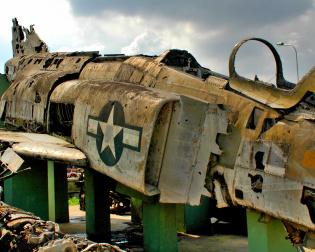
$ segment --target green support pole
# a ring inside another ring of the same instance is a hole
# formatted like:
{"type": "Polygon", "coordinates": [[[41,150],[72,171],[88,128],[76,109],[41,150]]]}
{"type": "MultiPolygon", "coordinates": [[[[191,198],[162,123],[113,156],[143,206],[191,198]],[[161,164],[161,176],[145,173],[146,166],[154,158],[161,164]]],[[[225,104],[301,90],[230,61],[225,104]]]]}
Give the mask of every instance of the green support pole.
{"type": "Polygon", "coordinates": [[[277,252],[281,251],[290,252],[295,252],[297,251],[295,247],[293,247],[289,240],[285,240],[286,233],[282,224],[279,220],[273,219],[270,222],[266,223],[259,222],[260,215],[257,211],[247,210],[247,220],[248,236],[249,252],[277,252]]]}
{"type": "Polygon", "coordinates": [[[10,84],[5,75],[6,74],[0,74],[0,95],[2,95],[6,90],[9,86],[10,84]]]}
{"type": "Polygon", "coordinates": [[[49,219],[48,218],[48,201],[47,178],[47,161],[27,159],[22,167],[31,167],[31,171],[30,169],[4,181],[4,200],[6,203],[33,213],[38,216],[45,220],[49,219]]]}
{"type": "Polygon", "coordinates": [[[66,165],[52,162],[54,161],[47,161],[48,171],[48,210],[49,220],[60,223],[68,222],[69,220],[68,198],[67,193],[67,182],[66,169],[66,165]]]}
{"type": "MultiPolygon", "coordinates": [[[[6,91],[10,84],[5,75],[6,74],[1,74],[0,72],[0,96],[2,96],[2,94],[6,91]]],[[[0,120],[0,128],[3,128],[4,126],[4,122],[0,120]]]]}
{"type": "Polygon", "coordinates": [[[110,208],[109,195],[110,185],[109,178],[97,172],[90,169],[85,169],[85,202],[86,212],[86,231],[88,239],[97,242],[109,242],[111,237],[110,230],[110,208]]]}
{"type": "Polygon", "coordinates": [[[49,212],[48,213],[50,222],[51,221],[56,221],[56,208],[55,203],[56,199],[55,194],[55,179],[54,166],[54,162],[49,160],[48,162],[47,160],[48,168],[48,208],[49,212]]]}
{"type": "Polygon", "coordinates": [[[142,219],[142,201],[143,200],[132,197],[131,198],[130,200],[131,204],[131,221],[136,224],[140,224],[142,219]]]}
{"type": "Polygon", "coordinates": [[[176,204],[167,204],[153,203],[143,202],[143,217],[144,239],[144,250],[148,252],[160,252],[164,251],[173,252],[178,252],[177,241],[176,213],[176,204]]]}
{"type": "Polygon", "coordinates": [[[56,222],[60,223],[64,223],[69,222],[69,216],[68,195],[67,174],[67,165],[59,163],[54,163],[55,171],[55,198],[56,196],[55,204],[56,210],[55,214],[56,222]]]}

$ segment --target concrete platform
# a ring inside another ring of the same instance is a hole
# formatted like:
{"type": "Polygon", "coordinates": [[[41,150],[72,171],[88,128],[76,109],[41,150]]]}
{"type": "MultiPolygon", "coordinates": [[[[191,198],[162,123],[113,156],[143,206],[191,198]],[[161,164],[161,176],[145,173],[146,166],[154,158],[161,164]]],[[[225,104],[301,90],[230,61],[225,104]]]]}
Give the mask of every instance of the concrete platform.
{"type": "MultiPolygon", "coordinates": [[[[59,224],[61,231],[65,233],[74,234],[80,234],[85,235],[86,228],[85,227],[85,222],[86,220],[85,215],[85,211],[81,211],[79,208],[79,205],[69,206],[70,223],[63,223],[59,224]]],[[[124,215],[126,216],[121,215],[111,214],[111,229],[113,232],[117,231],[121,231],[129,227],[128,223],[131,224],[131,216],[129,215],[124,215]]]]}
{"type": "Polygon", "coordinates": [[[248,245],[247,238],[242,236],[232,235],[215,235],[213,236],[208,236],[188,237],[184,236],[179,238],[179,251],[182,252],[200,251],[215,252],[221,251],[230,252],[248,252],[248,245]]]}
{"type": "MultiPolygon", "coordinates": [[[[183,252],[205,251],[212,252],[222,251],[229,252],[248,252],[248,246],[247,237],[236,235],[223,234],[210,236],[206,235],[200,235],[178,234],[178,251],[183,252]]],[[[143,251],[142,244],[142,233],[141,228],[132,224],[130,215],[119,215],[111,214],[111,220],[112,240],[114,241],[123,248],[130,247],[130,251],[137,252],[143,251]]],[[[69,206],[70,218],[70,222],[66,223],[60,224],[61,231],[67,233],[85,236],[85,212],[79,210],[79,206],[69,206]]]]}

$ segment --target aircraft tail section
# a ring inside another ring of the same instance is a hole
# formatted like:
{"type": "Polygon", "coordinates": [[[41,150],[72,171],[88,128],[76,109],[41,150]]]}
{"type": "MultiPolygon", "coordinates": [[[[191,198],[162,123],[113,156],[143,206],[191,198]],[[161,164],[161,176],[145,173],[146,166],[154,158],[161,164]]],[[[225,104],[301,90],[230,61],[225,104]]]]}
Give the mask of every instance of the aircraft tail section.
{"type": "Polygon", "coordinates": [[[48,47],[46,43],[40,39],[36,32],[35,33],[34,25],[30,25],[30,29],[28,29],[19,25],[18,21],[15,17],[12,21],[13,22],[12,31],[12,43],[13,57],[25,55],[28,55],[36,53],[48,52],[48,47]]]}

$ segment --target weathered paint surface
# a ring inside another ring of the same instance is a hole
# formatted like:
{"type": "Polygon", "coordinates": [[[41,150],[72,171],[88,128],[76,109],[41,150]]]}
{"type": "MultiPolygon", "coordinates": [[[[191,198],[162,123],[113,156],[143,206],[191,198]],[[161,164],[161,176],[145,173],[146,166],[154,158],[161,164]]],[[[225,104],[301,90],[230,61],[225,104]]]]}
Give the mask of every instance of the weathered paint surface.
{"type": "MultiPolygon", "coordinates": [[[[230,77],[224,76],[202,67],[190,53],[180,50],[169,50],[157,57],[142,56],[117,56],[99,57],[97,53],[51,54],[42,50],[38,53],[20,53],[6,64],[6,75],[11,85],[1,100],[1,114],[6,123],[36,133],[42,131],[62,136],[86,154],[90,167],[117,180],[121,183],[147,195],[160,194],[160,202],[198,204],[205,185],[211,196],[217,199],[219,207],[239,205],[254,209],[280,219],[285,222],[290,238],[299,233],[301,238],[305,232],[315,230],[315,169],[315,137],[315,118],[314,69],[296,85],[284,79],[279,55],[270,43],[262,39],[253,38],[242,41],[233,49],[230,59],[230,77]],[[234,63],[238,49],[249,40],[255,40],[267,46],[275,57],[277,69],[275,85],[245,78],[237,74],[234,63]]],[[[294,242],[300,239],[290,239],[294,242]]]]}

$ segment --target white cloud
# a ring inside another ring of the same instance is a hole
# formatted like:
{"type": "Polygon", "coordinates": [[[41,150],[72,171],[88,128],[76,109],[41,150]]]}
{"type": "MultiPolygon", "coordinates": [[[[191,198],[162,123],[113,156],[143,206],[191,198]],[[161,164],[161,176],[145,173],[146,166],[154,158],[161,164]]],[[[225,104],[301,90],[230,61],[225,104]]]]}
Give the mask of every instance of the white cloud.
{"type": "Polygon", "coordinates": [[[152,31],[146,31],[135,37],[133,41],[127,46],[123,47],[121,50],[121,52],[128,55],[143,54],[152,54],[161,53],[161,52],[166,50],[167,49],[171,46],[169,41],[167,41],[157,33],[152,31]]]}

